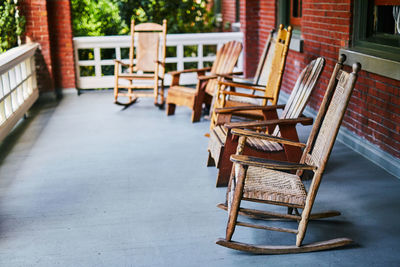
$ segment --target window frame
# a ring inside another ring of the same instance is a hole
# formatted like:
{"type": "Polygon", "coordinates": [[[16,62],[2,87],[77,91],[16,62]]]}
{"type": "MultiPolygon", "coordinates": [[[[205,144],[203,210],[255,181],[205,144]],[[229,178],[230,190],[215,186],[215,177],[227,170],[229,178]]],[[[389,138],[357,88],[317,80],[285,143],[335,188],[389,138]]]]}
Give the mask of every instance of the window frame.
{"type": "Polygon", "coordinates": [[[344,47],[340,49],[340,53],[346,54],[347,58],[346,64],[350,65],[356,62],[360,62],[363,70],[383,76],[397,80],[400,80],[400,72],[398,71],[400,68],[400,47],[389,46],[368,41],[365,40],[367,27],[365,27],[367,21],[368,5],[365,0],[355,0],[353,12],[353,33],[351,39],[351,43],[349,47],[344,47]]]}
{"type": "Polygon", "coordinates": [[[355,3],[353,13],[353,21],[354,19],[352,42],[352,48],[357,48],[367,50],[377,50],[370,52],[376,56],[394,60],[400,62],[400,47],[396,47],[388,45],[380,44],[365,40],[367,33],[367,27],[364,26],[367,24],[368,4],[369,1],[361,0],[355,0],[355,3]]]}
{"type": "MultiPolygon", "coordinates": [[[[277,17],[277,24],[276,28],[279,28],[279,25],[282,24],[286,27],[290,25],[289,21],[290,21],[291,10],[290,5],[291,7],[291,1],[289,0],[278,0],[277,3],[277,9],[276,13],[277,17]]],[[[299,52],[303,52],[303,45],[304,41],[301,37],[301,28],[297,27],[295,27],[292,32],[292,36],[289,49],[295,51],[299,52]]]]}

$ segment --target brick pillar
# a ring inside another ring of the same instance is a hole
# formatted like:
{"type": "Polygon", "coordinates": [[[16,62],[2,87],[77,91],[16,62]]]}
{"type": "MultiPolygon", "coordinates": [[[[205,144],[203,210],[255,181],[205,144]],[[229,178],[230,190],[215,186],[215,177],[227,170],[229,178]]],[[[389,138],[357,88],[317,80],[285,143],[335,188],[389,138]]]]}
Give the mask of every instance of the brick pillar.
{"type": "Polygon", "coordinates": [[[259,38],[259,26],[258,22],[260,18],[259,13],[260,1],[244,0],[240,0],[240,18],[241,30],[244,35],[244,53],[245,57],[244,68],[244,74],[246,77],[250,77],[254,76],[257,67],[259,56],[259,52],[258,44],[259,38]]]}
{"type": "Polygon", "coordinates": [[[40,91],[53,91],[54,89],[53,72],[50,45],[50,40],[47,16],[46,0],[26,0],[20,2],[21,13],[26,17],[26,29],[25,34],[22,39],[23,42],[39,42],[40,47],[36,54],[36,66],[38,85],[40,91]]]}
{"type": "Polygon", "coordinates": [[[69,0],[52,0],[47,3],[48,18],[50,35],[52,60],[52,61],[54,71],[55,89],[70,88],[75,88],[75,75],[74,60],[72,24],[71,17],[71,8],[69,0]]]}
{"type": "Polygon", "coordinates": [[[222,27],[223,31],[231,31],[231,27],[230,26],[227,30],[225,27],[225,25],[229,22],[231,26],[236,20],[236,0],[222,0],[221,5],[221,11],[222,15],[223,23],[222,27]]]}

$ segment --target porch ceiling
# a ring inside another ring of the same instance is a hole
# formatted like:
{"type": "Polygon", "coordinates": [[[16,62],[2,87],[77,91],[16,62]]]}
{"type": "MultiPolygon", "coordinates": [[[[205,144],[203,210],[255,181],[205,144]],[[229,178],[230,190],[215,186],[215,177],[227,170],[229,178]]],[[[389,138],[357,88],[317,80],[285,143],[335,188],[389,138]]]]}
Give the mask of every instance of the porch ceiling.
{"type": "MultiPolygon", "coordinates": [[[[305,243],[336,237],[351,237],[358,245],[344,249],[305,254],[273,256],[256,256],[237,252],[215,245],[214,241],[225,234],[226,213],[216,208],[216,204],[224,200],[225,188],[215,188],[216,168],[206,168],[208,139],[203,136],[208,130],[208,121],[190,125],[190,110],[183,108],[177,109],[176,115],[169,117],[153,106],[152,99],[140,99],[138,103],[124,110],[112,103],[111,91],[85,93],[78,97],[75,91],[67,91],[61,103],[43,101],[36,106],[31,117],[19,124],[15,131],[0,145],[0,266],[263,266],[267,264],[271,266],[310,266],[315,265],[392,266],[400,264],[400,229],[398,225],[400,218],[400,181],[340,143],[336,143],[314,209],[339,209],[343,215],[324,223],[317,221],[310,224],[305,243]]],[[[261,230],[239,228],[233,239],[255,243],[279,242],[292,245],[294,236],[283,233],[267,233],[261,230]]],[[[303,140],[311,127],[302,127],[301,133],[303,140]]]]}

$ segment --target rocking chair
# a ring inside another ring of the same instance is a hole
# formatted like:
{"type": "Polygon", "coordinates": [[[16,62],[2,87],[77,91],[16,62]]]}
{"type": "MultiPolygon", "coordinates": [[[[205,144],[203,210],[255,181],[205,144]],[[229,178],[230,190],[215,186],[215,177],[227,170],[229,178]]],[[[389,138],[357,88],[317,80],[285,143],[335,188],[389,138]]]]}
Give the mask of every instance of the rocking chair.
{"type": "Polygon", "coordinates": [[[222,48],[218,50],[215,60],[211,68],[191,69],[180,71],[169,72],[172,77],[172,82],[167,94],[167,115],[173,115],[175,112],[176,105],[181,105],[186,106],[192,109],[191,122],[197,122],[200,120],[203,103],[210,105],[217,85],[218,74],[231,74],[236,64],[242,49],[242,44],[235,41],[230,41],[222,46],[222,48]],[[185,87],[179,85],[179,78],[182,73],[188,73],[191,72],[197,72],[198,80],[196,88],[185,87]],[[210,74],[205,75],[205,71],[210,71],[210,74]]]}
{"type": "Polygon", "coordinates": [[[325,95],[309,138],[306,145],[282,138],[261,134],[256,134],[242,129],[233,129],[232,133],[240,136],[236,155],[231,156],[234,166],[228,188],[226,204],[218,204],[220,208],[229,210],[226,238],[217,240],[217,244],[233,249],[260,254],[280,254],[316,251],[334,248],[351,244],[352,240],[348,238],[338,238],[325,241],[302,245],[305,235],[309,220],[325,218],[340,215],[340,213],[333,211],[315,214],[311,214],[312,209],[324,171],[335,141],[341,123],[357,78],[357,74],[362,67],[358,63],[353,65],[353,73],[348,73],[340,69],[337,74],[331,77],[330,85],[325,95]],[[240,155],[248,137],[256,137],[271,141],[290,144],[294,146],[305,147],[300,163],[292,163],[268,160],[244,155],[240,155]],[[296,235],[296,244],[291,246],[263,246],[231,241],[236,226],[242,226],[260,229],[291,233],[296,235]],[[298,229],[280,228],[237,221],[239,214],[259,219],[267,220],[271,218],[298,221],[298,229]],[[287,207],[287,213],[280,213],[244,208],[240,207],[242,200],[275,205],[287,207]],[[311,184],[307,191],[300,177],[300,173],[305,170],[314,172],[311,184]],[[328,99],[333,89],[332,100],[328,99]],[[297,171],[296,175],[286,171],[297,171]]]}
{"type": "Polygon", "coordinates": [[[154,97],[154,104],[162,108],[164,105],[164,81],[165,67],[166,43],[167,21],[163,19],[163,25],[152,23],[144,23],[136,25],[133,19],[131,22],[131,44],[129,52],[129,65],[119,60],[115,60],[115,73],[114,102],[116,104],[128,106],[136,102],[138,97],[154,97]],[[128,102],[124,103],[119,101],[117,97],[128,97],[128,102]],[[121,71],[120,65],[126,68],[126,72],[121,71]],[[121,92],[120,89],[128,90],[121,92]],[[135,42],[137,43],[135,50],[135,42]],[[148,92],[150,88],[152,91],[148,92]]]}
{"type": "MultiPolygon", "coordinates": [[[[274,106],[278,101],[279,94],[287,56],[291,38],[292,29],[289,25],[287,31],[281,23],[277,35],[276,40],[270,39],[271,45],[269,49],[265,64],[268,64],[263,67],[264,72],[259,75],[268,76],[265,87],[260,84],[241,83],[227,80],[218,82],[217,90],[214,101],[213,110],[211,116],[210,130],[212,130],[216,124],[224,123],[229,121],[221,121],[217,114],[214,112],[215,108],[232,107],[243,106],[251,104],[257,104],[264,107],[269,102],[274,106]],[[236,91],[236,88],[241,88],[241,91],[236,91]]],[[[261,111],[257,110],[243,110],[235,113],[235,116],[245,117],[258,120],[263,119],[263,115],[261,111]]]]}
{"type": "MultiPolygon", "coordinates": [[[[296,125],[300,123],[304,125],[308,125],[312,124],[312,118],[307,118],[302,115],[304,109],[323,69],[325,60],[321,57],[314,60],[301,72],[289,98],[286,105],[254,106],[247,106],[215,109],[215,113],[221,117],[226,116],[222,121],[229,121],[231,116],[240,111],[253,110],[261,110],[264,116],[264,121],[228,123],[224,125],[218,125],[211,130],[208,148],[209,153],[208,166],[217,166],[219,170],[217,178],[217,187],[222,186],[227,186],[232,167],[232,163],[229,159],[230,155],[235,153],[238,141],[238,137],[231,134],[231,128],[245,128],[249,129],[260,128],[266,128],[266,132],[273,135],[289,139],[293,141],[299,141],[296,129],[296,125]],[[283,109],[279,118],[278,116],[278,109],[283,109]]],[[[299,162],[302,152],[301,148],[292,146],[285,144],[281,145],[263,140],[259,140],[255,138],[248,138],[244,154],[277,160],[293,162],[299,162]]]]}

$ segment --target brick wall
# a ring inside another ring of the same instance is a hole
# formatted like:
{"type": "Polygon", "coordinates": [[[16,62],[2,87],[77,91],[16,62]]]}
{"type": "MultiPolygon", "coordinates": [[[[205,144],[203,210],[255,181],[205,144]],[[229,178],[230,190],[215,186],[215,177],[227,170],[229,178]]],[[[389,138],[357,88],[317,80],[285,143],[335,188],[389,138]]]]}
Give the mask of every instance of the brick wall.
{"type": "Polygon", "coordinates": [[[37,42],[41,45],[35,56],[36,62],[36,69],[38,77],[38,86],[41,91],[50,91],[54,90],[52,61],[50,47],[50,40],[47,17],[46,0],[26,0],[20,2],[21,13],[26,17],[26,27],[25,36],[23,36],[23,42],[37,42]]]}
{"type": "MultiPolygon", "coordinates": [[[[348,46],[352,35],[352,28],[353,0],[327,0],[323,1],[311,0],[303,0],[303,13],[301,29],[302,38],[304,42],[304,51],[301,53],[290,50],[283,79],[282,90],[289,93],[293,87],[299,73],[311,59],[322,56],[326,59],[326,65],[319,82],[311,97],[309,105],[312,109],[317,110],[321,101],[330,77],[334,65],[337,60],[340,48],[348,46]]],[[[347,129],[395,157],[400,158],[400,81],[394,80],[371,73],[361,71],[345,117],[343,124],[347,129]]],[[[253,73],[251,67],[254,63],[253,45],[258,44],[257,55],[259,55],[267,38],[268,29],[276,24],[276,11],[275,1],[260,0],[258,1],[242,0],[244,10],[241,10],[241,23],[246,22],[241,30],[246,34],[245,40],[245,67],[249,76],[253,73]],[[250,5],[259,11],[248,9],[250,5]],[[259,31],[257,37],[255,32],[259,31]]]]}
{"type": "Polygon", "coordinates": [[[74,56],[72,37],[71,15],[70,0],[54,0],[48,2],[47,8],[49,17],[49,25],[51,45],[52,60],[54,69],[55,87],[58,88],[75,88],[75,79],[74,56]]]}
{"type": "Polygon", "coordinates": [[[26,18],[26,31],[22,41],[27,42],[39,42],[40,48],[36,55],[36,64],[38,79],[38,84],[40,91],[52,91],[56,89],[67,88],[71,88],[75,87],[75,74],[73,53],[72,32],[71,20],[70,1],[66,0],[54,0],[50,1],[42,0],[26,0],[20,2],[21,12],[26,18]]]}
{"type": "Polygon", "coordinates": [[[232,28],[226,29],[225,27],[226,23],[230,23],[231,24],[235,22],[236,20],[236,0],[225,0],[221,2],[221,10],[223,21],[223,27],[224,31],[230,31],[231,29],[232,28]]]}

